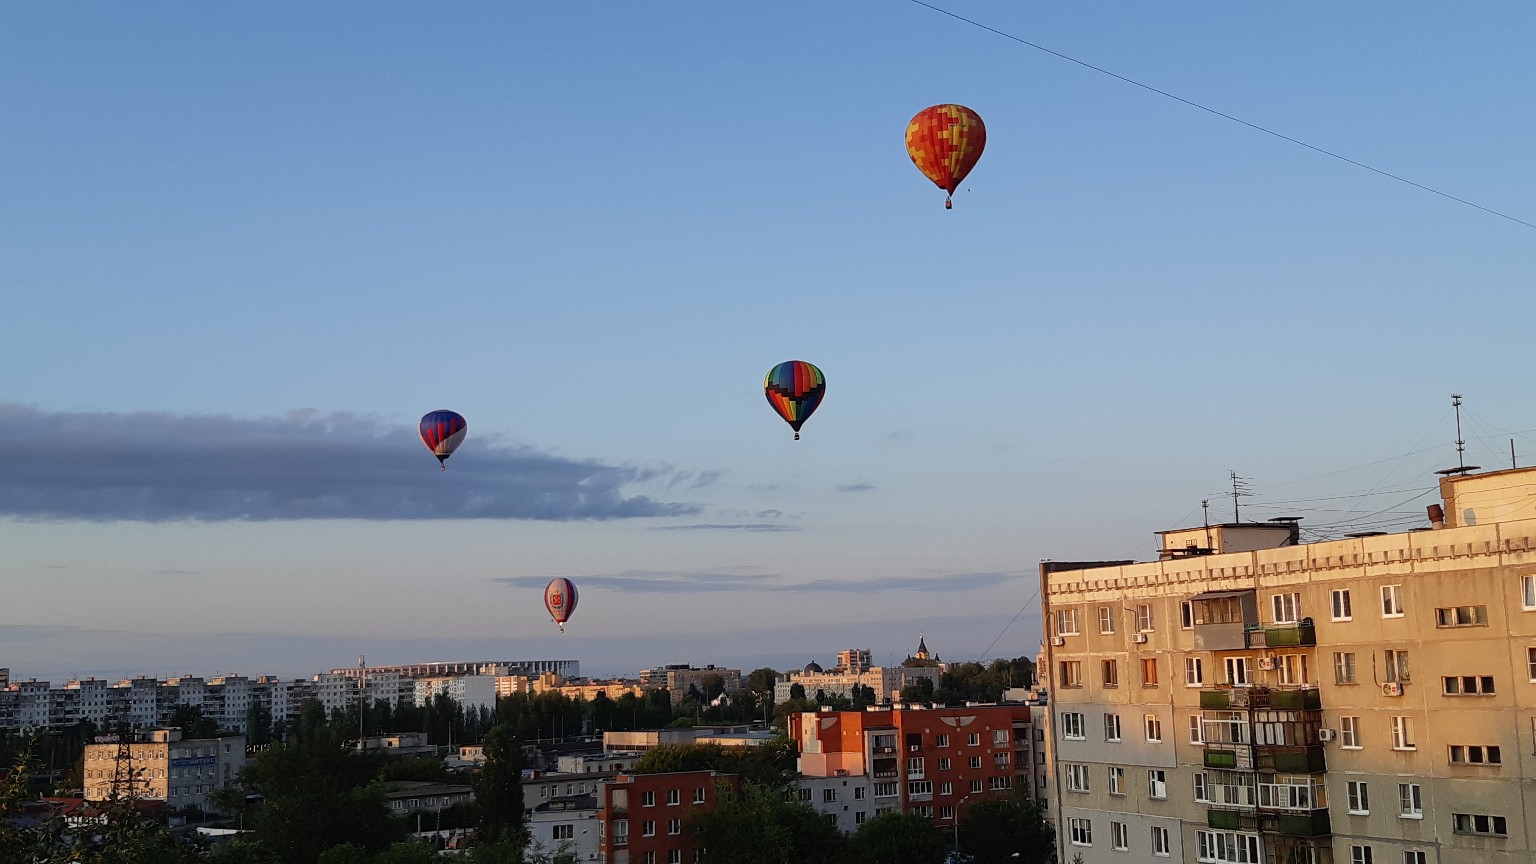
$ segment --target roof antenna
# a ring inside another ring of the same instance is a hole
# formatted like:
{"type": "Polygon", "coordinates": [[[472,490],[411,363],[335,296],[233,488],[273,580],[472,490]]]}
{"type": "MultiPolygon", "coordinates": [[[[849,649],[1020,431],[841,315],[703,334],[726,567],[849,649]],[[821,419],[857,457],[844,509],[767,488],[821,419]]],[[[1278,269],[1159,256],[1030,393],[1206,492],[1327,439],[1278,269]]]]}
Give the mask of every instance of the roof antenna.
{"type": "Polygon", "coordinates": [[[1249,497],[1253,495],[1249,487],[1247,478],[1242,478],[1238,476],[1235,471],[1230,472],[1232,482],[1233,490],[1230,494],[1233,498],[1234,506],[1234,523],[1240,524],[1239,511],[1239,501],[1240,497],[1249,497]]]}
{"type": "Polygon", "coordinates": [[[1443,469],[1435,473],[1443,475],[1464,474],[1471,471],[1479,470],[1480,466],[1466,466],[1464,458],[1465,443],[1462,437],[1460,410],[1462,399],[1461,394],[1452,394],[1452,405],[1456,415],[1458,467],[1453,469],[1443,469]]]}

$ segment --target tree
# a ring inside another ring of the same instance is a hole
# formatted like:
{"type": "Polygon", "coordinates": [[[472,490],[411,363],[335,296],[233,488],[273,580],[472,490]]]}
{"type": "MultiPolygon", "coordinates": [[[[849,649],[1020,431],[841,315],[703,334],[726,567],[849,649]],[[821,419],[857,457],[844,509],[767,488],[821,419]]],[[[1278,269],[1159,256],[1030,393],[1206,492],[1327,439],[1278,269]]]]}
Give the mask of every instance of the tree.
{"type": "Polygon", "coordinates": [[[957,829],[960,847],[975,864],[1047,864],[1056,860],[1054,831],[1037,802],[1021,793],[1017,792],[1006,798],[989,799],[973,804],[965,810],[957,829]]]}
{"type": "Polygon", "coordinates": [[[862,825],[852,839],[850,846],[858,860],[879,864],[941,864],[945,858],[946,840],[943,832],[922,815],[887,812],[879,815],[862,825]]]}
{"type": "Polygon", "coordinates": [[[836,828],[806,805],[787,801],[780,790],[748,783],[743,785],[739,795],[724,791],[713,809],[696,812],[689,820],[688,829],[707,850],[707,864],[837,864],[846,842],[836,828]]]}
{"type": "Polygon", "coordinates": [[[760,693],[772,694],[776,683],[781,676],[777,671],[766,667],[761,667],[749,673],[744,685],[747,690],[760,693]]]}
{"type": "Polygon", "coordinates": [[[485,760],[474,783],[476,798],[481,814],[476,837],[481,841],[493,844],[503,840],[522,842],[524,801],[521,786],[521,776],[523,761],[521,741],[513,731],[502,725],[492,727],[485,736],[484,747],[485,760]]]}
{"type": "Polygon", "coordinates": [[[804,686],[798,682],[791,684],[789,695],[792,700],[806,700],[806,692],[804,686]]]}

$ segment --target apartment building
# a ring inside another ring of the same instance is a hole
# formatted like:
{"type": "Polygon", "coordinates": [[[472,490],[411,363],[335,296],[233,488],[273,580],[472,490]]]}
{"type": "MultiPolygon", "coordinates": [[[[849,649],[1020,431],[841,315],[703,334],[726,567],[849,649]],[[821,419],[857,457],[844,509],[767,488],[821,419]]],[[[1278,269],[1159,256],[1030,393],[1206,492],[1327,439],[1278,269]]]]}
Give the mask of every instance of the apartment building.
{"type": "Polygon", "coordinates": [[[719,678],[723,684],[723,693],[734,693],[742,688],[742,676],[740,670],[720,667],[711,664],[701,668],[696,668],[686,664],[673,664],[646,670],[641,670],[638,675],[641,686],[646,689],[667,689],[674,705],[680,704],[688,696],[691,687],[705,694],[710,679],[719,678]]]}
{"type": "Polygon", "coordinates": [[[214,792],[235,782],[245,766],[245,738],[182,739],[179,729],[159,729],[131,738],[124,736],[120,741],[106,740],[86,745],[83,759],[85,799],[89,801],[109,800],[113,795],[164,801],[172,808],[203,807],[214,792]]]}
{"type": "Polygon", "coordinates": [[[1017,786],[1033,790],[1034,743],[1031,731],[1031,707],[1022,703],[957,707],[902,706],[898,709],[805,712],[789,715],[789,733],[799,746],[802,798],[816,810],[835,819],[840,829],[850,832],[879,813],[890,811],[921,814],[945,829],[954,826],[968,804],[1007,794],[1017,786]]]}
{"type": "Polygon", "coordinates": [[[1536,771],[1536,570],[1536,469],[1442,477],[1441,503],[1428,507],[1428,530],[1301,544],[1295,521],[1221,525],[1165,532],[1158,562],[1041,563],[1041,587],[1048,635],[1039,675],[1048,676],[1051,699],[1051,783],[1062,860],[1232,862],[1276,864],[1511,864],[1536,860],[1536,800],[1527,794],[1536,771]]]}
{"type": "Polygon", "coordinates": [[[712,808],[722,793],[735,795],[739,785],[736,776],[712,771],[691,771],[643,775],[621,774],[599,785],[599,860],[611,864],[681,864],[695,862],[699,848],[696,840],[684,830],[684,821],[697,810],[712,808]]]}

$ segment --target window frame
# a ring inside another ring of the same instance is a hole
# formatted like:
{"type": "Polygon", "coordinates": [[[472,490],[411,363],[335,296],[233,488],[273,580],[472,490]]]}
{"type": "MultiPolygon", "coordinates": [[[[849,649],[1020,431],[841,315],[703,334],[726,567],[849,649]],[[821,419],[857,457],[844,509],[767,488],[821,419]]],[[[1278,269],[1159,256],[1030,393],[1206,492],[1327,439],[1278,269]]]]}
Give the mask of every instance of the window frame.
{"type": "Polygon", "coordinates": [[[1351,589],[1345,588],[1343,589],[1332,589],[1330,598],[1331,621],[1338,622],[1353,621],[1351,589]]]}
{"type": "Polygon", "coordinates": [[[1403,585],[1399,583],[1380,585],[1380,608],[1382,619],[1405,617],[1405,608],[1402,596],[1403,585]]]}

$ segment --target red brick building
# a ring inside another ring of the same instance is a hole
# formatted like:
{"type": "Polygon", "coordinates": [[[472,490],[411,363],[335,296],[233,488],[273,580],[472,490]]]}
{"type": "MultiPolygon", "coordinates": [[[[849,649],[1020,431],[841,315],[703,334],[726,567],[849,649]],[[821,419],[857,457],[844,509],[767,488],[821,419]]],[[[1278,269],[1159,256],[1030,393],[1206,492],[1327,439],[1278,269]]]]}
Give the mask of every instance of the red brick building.
{"type": "Polygon", "coordinates": [[[692,864],[699,859],[699,846],[684,828],[687,818],[699,809],[713,808],[723,786],[733,792],[739,787],[736,776],[707,770],[657,774],[621,774],[600,786],[599,808],[601,859],[606,864],[692,864]]]}
{"type": "Polygon", "coordinates": [[[788,730],[800,749],[799,770],[804,777],[867,777],[871,788],[868,804],[874,814],[890,811],[927,815],[939,827],[952,826],[968,804],[1009,794],[1016,785],[1031,793],[1035,745],[1029,705],[1006,704],[943,708],[917,708],[791,714],[788,730]]]}

